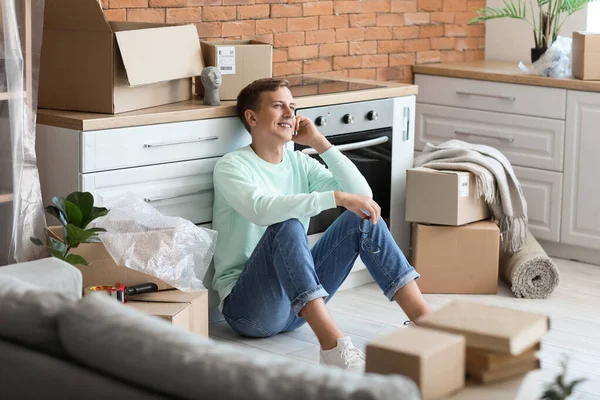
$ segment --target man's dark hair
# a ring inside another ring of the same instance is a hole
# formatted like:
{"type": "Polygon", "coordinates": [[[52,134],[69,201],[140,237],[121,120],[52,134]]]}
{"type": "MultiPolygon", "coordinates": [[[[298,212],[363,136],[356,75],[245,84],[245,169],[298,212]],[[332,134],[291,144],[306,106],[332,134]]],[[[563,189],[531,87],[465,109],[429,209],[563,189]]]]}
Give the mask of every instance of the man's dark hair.
{"type": "Polygon", "coordinates": [[[289,83],[286,79],[278,78],[264,78],[256,80],[241,90],[237,98],[237,111],[238,115],[248,132],[251,132],[250,127],[245,118],[245,111],[249,109],[257,112],[260,106],[260,96],[262,92],[269,91],[275,91],[281,87],[285,87],[289,88],[289,83]]]}

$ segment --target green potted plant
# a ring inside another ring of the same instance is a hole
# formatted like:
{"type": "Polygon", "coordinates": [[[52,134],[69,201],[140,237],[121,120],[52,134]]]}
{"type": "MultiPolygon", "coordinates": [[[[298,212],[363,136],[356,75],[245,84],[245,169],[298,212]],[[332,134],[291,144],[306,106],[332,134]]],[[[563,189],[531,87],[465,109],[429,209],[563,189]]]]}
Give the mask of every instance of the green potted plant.
{"type": "Polygon", "coordinates": [[[576,379],[570,382],[566,382],[567,367],[568,361],[568,357],[565,356],[563,360],[561,361],[562,373],[557,376],[554,381],[548,384],[541,398],[543,400],[565,400],[569,398],[573,393],[575,386],[587,380],[584,378],[580,379],[576,379]]]}
{"type": "Polygon", "coordinates": [[[97,232],[105,232],[104,228],[87,228],[90,222],[101,216],[108,214],[109,210],[102,207],[93,207],[94,199],[92,194],[88,192],[73,192],[65,198],[58,196],[52,198],[53,205],[46,206],[45,211],[59,220],[63,228],[63,239],[58,238],[46,231],[46,239],[45,243],[41,240],[37,238],[29,238],[35,245],[45,247],[50,251],[51,255],[67,262],[73,265],[90,265],[82,256],[69,253],[72,248],[77,248],[79,244],[101,242],[97,232]]]}
{"type": "Polygon", "coordinates": [[[477,10],[478,16],[470,21],[469,24],[479,23],[488,20],[502,18],[510,18],[523,20],[530,24],[533,30],[533,34],[535,43],[535,47],[531,49],[531,59],[533,63],[538,60],[557,38],[561,28],[567,18],[574,13],[582,9],[589,3],[596,0],[529,0],[528,5],[525,1],[517,0],[516,5],[514,0],[504,0],[504,7],[487,7],[477,10]],[[533,1],[536,1],[539,11],[535,12],[533,6],[533,1]],[[528,16],[527,11],[528,7],[531,13],[531,20],[528,16]]]}

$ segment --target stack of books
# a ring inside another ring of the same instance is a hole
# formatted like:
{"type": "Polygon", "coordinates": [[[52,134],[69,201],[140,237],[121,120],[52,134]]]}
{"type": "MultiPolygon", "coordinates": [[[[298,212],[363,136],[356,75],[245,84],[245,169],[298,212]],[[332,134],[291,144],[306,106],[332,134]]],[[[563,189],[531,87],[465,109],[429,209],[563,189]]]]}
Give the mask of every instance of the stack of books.
{"type": "Polygon", "coordinates": [[[468,377],[478,383],[488,383],[501,381],[524,375],[528,372],[540,368],[540,364],[536,354],[539,349],[542,337],[549,331],[550,325],[549,318],[545,315],[484,303],[478,303],[467,301],[455,301],[416,321],[419,326],[460,334],[464,336],[466,340],[465,370],[468,377]]]}

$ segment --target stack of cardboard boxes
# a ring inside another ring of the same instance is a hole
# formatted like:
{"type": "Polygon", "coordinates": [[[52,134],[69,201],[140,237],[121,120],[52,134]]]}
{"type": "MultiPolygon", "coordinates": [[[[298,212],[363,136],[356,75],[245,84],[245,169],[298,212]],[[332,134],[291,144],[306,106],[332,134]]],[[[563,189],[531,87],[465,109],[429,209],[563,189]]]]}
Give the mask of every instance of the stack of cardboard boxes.
{"type": "Polygon", "coordinates": [[[423,293],[495,294],[497,290],[499,256],[500,234],[497,224],[490,220],[490,213],[487,205],[482,197],[477,197],[475,175],[466,171],[448,171],[425,168],[414,168],[407,171],[406,199],[406,221],[413,222],[412,229],[410,261],[420,275],[419,286],[423,293]]]}

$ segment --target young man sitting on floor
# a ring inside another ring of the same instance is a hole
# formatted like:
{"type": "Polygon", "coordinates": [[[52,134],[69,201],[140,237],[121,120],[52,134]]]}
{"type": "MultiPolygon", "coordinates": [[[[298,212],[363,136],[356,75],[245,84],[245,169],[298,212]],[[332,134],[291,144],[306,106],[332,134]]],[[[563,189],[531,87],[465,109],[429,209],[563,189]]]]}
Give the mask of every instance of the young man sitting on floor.
{"type": "Polygon", "coordinates": [[[407,261],[380,215],[380,207],[373,199],[370,187],[355,165],[324,137],[309,118],[295,115],[295,104],[286,79],[267,78],[253,82],[241,91],[237,100],[238,115],[253,139],[250,145],[227,154],[216,163],[214,175],[213,229],[218,231],[213,285],[221,299],[220,308],[228,324],[239,334],[252,337],[267,337],[298,328],[307,322],[321,344],[320,363],[363,371],[365,355],[338,329],[325,304],[342,284],[359,255],[376,282],[390,301],[395,300],[412,321],[430,311],[415,281],[420,276],[407,261]],[[340,205],[347,210],[332,224],[312,248],[308,247],[307,232],[310,217],[340,205]],[[301,152],[283,148],[290,141],[315,148],[329,168],[301,152]]]}

